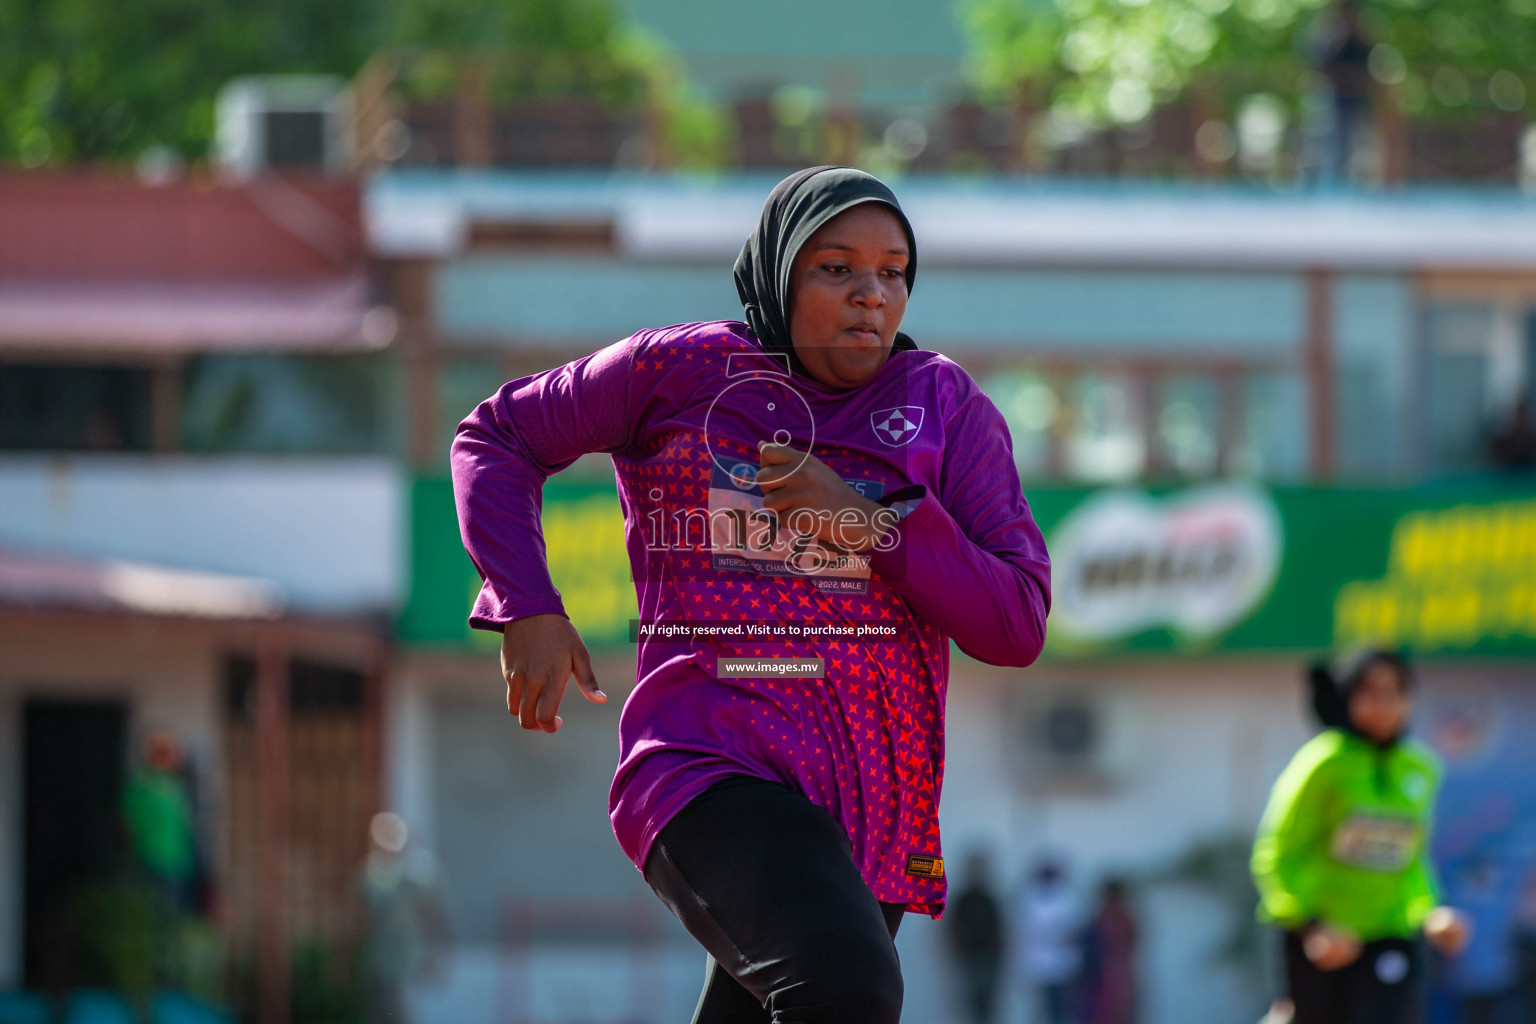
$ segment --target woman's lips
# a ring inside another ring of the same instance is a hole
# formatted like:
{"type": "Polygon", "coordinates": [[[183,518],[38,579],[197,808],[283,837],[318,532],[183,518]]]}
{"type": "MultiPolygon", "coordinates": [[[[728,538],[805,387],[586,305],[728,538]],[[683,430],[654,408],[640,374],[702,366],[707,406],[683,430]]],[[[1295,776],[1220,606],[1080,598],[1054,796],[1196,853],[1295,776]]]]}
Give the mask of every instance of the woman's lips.
{"type": "Polygon", "coordinates": [[[881,340],[878,332],[872,329],[850,328],[844,332],[862,343],[869,344],[878,344],[881,340]]]}

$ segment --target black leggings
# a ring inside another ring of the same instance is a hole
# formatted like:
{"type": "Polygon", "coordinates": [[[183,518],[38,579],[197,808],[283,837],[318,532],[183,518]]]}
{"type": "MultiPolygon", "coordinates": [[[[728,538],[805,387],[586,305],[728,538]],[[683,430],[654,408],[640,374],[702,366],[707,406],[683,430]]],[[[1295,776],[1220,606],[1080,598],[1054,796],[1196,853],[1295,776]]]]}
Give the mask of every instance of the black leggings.
{"type": "Polygon", "coordinates": [[[1365,943],[1358,959],[1347,967],[1334,971],[1321,971],[1307,958],[1298,932],[1285,934],[1285,964],[1288,990],[1296,1009],[1292,1024],[1414,1024],[1423,1018],[1423,981],[1422,954],[1417,942],[1405,939],[1386,939],[1365,943]]]}
{"type": "Polygon", "coordinates": [[[644,868],[648,883],[710,955],[704,987],[693,1024],[895,1024],[899,1019],[904,987],[893,939],[906,905],[879,902],[860,876],[845,831],[828,813],[785,785],[733,774],[696,797],[659,833],[644,868]]]}

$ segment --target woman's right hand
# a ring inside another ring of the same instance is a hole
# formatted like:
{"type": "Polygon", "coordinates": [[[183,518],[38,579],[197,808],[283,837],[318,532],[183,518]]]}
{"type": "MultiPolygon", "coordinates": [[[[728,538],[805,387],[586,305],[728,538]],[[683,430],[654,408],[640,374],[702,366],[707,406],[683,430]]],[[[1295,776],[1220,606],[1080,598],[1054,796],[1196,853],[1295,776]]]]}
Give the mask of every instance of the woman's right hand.
{"type": "Polygon", "coordinates": [[[1345,929],[1324,923],[1318,923],[1307,928],[1302,937],[1303,949],[1308,958],[1320,971],[1333,971],[1348,967],[1360,956],[1361,944],[1357,936],[1345,929]]]}
{"type": "Polygon", "coordinates": [[[1447,956],[1456,956],[1463,952],[1471,938],[1472,924],[1470,918],[1463,912],[1447,906],[1436,907],[1429,915],[1424,926],[1424,933],[1427,940],[1437,951],[1447,956]]]}
{"type": "Polygon", "coordinates": [[[507,706],[509,714],[516,715],[522,728],[552,733],[558,730],[563,720],[557,713],[568,681],[573,674],[585,697],[595,703],[605,703],[608,697],[598,687],[587,648],[569,619],[565,615],[549,613],[529,616],[505,624],[501,651],[501,668],[507,687],[507,706]]]}

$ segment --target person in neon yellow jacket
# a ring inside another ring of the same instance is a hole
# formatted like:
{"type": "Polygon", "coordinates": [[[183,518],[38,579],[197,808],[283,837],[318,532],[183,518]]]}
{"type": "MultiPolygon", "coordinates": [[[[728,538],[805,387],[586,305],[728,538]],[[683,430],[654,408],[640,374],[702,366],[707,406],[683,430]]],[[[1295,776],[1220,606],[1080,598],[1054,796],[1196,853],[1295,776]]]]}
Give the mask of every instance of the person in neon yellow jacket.
{"type": "Polygon", "coordinates": [[[1284,929],[1287,997],[1271,1014],[1278,1019],[1290,1014],[1296,1024],[1407,1024],[1422,1013],[1422,959],[1419,936],[1448,956],[1460,952],[1470,935],[1467,919],[1459,911],[1439,905],[1437,879],[1428,855],[1432,812],[1442,772],[1438,757],[1424,745],[1405,736],[1410,708],[1411,670],[1403,656],[1371,648],[1348,656],[1338,666],[1315,665],[1311,672],[1314,708],[1326,728],[1297,753],[1274,786],[1254,844],[1251,867],[1261,898],[1260,917],[1284,929]]]}

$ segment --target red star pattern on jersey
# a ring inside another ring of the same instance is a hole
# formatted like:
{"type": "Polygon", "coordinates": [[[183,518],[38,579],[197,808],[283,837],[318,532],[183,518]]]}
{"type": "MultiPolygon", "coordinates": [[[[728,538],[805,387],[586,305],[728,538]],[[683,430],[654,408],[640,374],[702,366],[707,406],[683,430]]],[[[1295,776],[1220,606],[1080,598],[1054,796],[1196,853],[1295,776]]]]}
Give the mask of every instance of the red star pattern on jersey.
{"type": "MultiPolygon", "coordinates": [[[[749,702],[753,732],[771,746],[782,777],[843,824],[864,878],[880,901],[907,903],[910,911],[939,915],[945,900],[946,880],[907,874],[909,855],[941,857],[938,811],[944,764],[943,708],[948,669],[948,641],[938,630],[914,617],[898,594],[873,574],[867,593],[824,592],[804,577],[773,577],[713,567],[707,538],[671,536],[661,549],[649,549],[645,569],[657,586],[653,606],[640,608],[642,620],[777,621],[824,625],[887,620],[900,626],[896,641],[869,641],[816,637],[770,642],[696,641],[695,659],[713,674],[716,657],[824,657],[825,678],[720,678],[719,686],[735,688],[730,700],[749,702]]],[[[712,455],[702,433],[679,430],[644,450],[614,457],[619,486],[641,529],[671,531],[678,513],[708,508],[712,455]]],[[[815,454],[846,478],[884,476],[888,490],[905,482],[835,447],[818,446],[815,454]]],[[[708,442],[755,463],[758,453],[744,443],[712,437],[708,442]]]]}

